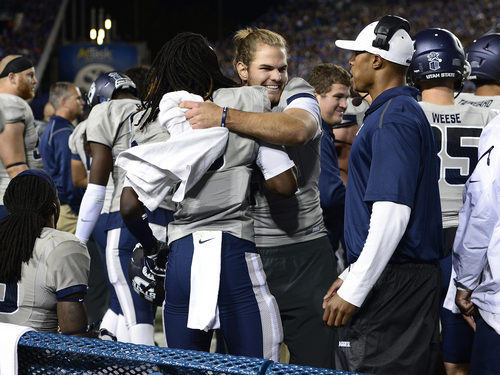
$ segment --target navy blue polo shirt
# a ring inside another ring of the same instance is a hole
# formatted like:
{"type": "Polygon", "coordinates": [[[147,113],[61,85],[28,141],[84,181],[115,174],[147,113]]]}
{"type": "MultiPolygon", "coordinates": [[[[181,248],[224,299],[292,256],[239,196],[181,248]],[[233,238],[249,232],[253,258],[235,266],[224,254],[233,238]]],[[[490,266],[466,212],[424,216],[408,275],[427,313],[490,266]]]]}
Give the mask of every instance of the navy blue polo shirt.
{"type": "Polygon", "coordinates": [[[71,164],[72,154],[69,148],[68,143],[69,137],[72,133],[74,128],[70,121],[60,116],[52,115],[48,124],[41,137],[39,150],[44,164],[44,169],[53,179],[57,187],[59,197],[61,204],[68,204],[73,212],[78,213],[82,198],[84,193],[84,189],[75,187],[73,184],[71,173],[71,164]]]}
{"type": "Polygon", "coordinates": [[[411,208],[411,214],[408,226],[390,261],[392,263],[434,263],[443,257],[442,225],[440,199],[438,185],[438,163],[434,137],[431,127],[422,109],[416,100],[418,89],[402,86],[387,90],[377,97],[365,114],[364,122],[352,145],[349,160],[349,176],[346,193],[345,239],[348,260],[350,264],[357,260],[367,238],[373,201],[388,201],[403,204],[411,208]]]}
{"type": "Polygon", "coordinates": [[[339,241],[341,237],[344,227],[345,187],[341,178],[338,163],[338,159],[335,148],[333,131],[329,125],[322,120],[323,134],[321,140],[321,170],[318,185],[320,193],[320,202],[323,213],[323,218],[333,250],[338,249],[339,241]]]}

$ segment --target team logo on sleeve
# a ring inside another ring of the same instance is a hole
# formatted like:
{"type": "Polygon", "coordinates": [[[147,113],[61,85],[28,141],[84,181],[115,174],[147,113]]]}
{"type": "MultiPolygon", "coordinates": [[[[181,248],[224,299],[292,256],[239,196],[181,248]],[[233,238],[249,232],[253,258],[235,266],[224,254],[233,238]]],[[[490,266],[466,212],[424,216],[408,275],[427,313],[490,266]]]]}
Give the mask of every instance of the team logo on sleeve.
{"type": "Polygon", "coordinates": [[[429,69],[434,70],[436,70],[440,69],[440,62],[442,62],[442,59],[439,57],[439,53],[437,52],[432,52],[427,55],[427,58],[429,62],[429,69]]]}

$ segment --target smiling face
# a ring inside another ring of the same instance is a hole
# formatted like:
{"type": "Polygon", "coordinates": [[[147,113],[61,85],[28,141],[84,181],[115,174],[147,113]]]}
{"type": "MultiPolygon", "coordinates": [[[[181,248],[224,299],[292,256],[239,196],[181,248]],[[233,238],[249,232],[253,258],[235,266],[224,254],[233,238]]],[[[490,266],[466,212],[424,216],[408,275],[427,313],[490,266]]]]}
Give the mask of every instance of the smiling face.
{"type": "Polygon", "coordinates": [[[260,44],[255,53],[254,58],[248,67],[240,61],[237,65],[237,69],[241,79],[244,84],[250,86],[263,86],[267,89],[271,103],[277,105],[284,87],[288,81],[287,62],[286,53],[284,49],[276,46],[272,46],[265,44],[260,44]]]}
{"type": "Polygon", "coordinates": [[[321,111],[321,116],[324,121],[331,126],[341,124],[343,115],[347,108],[347,99],[349,96],[349,88],[343,84],[335,83],[330,86],[331,87],[330,91],[322,95],[315,93],[315,95],[319,103],[321,111]]]}

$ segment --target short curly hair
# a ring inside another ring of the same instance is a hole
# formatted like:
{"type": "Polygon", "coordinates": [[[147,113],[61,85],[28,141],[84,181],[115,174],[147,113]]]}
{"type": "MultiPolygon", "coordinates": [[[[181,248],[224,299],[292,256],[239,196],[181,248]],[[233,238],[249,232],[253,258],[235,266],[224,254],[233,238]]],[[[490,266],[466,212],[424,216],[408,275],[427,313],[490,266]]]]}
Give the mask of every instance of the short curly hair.
{"type": "Polygon", "coordinates": [[[341,84],[347,86],[349,89],[351,86],[351,76],[346,70],[339,66],[331,63],[324,63],[316,66],[312,69],[307,80],[310,85],[314,87],[316,94],[323,95],[329,92],[331,89],[332,84],[341,84]]]}

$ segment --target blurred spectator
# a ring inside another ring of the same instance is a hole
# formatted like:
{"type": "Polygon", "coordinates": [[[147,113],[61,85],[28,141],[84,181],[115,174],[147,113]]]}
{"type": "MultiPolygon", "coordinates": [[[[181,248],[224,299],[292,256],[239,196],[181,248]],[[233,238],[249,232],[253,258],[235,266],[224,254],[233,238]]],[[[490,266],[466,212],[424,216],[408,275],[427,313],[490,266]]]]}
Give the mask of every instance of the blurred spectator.
{"type": "Polygon", "coordinates": [[[47,127],[43,133],[40,142],[40,151],[45,169],[54,180],[57,187],[61,204],[61,213],[58,225],[59,230],[75,233],[79,209],[83,194],[83,189],[75,187],[73,183],[71,171],[71,152],[68,145],[68,140],[74,129],[72,122],[82,115],[84,102],[81,96],[79,88],[72,84],[67,82],[58,82],[52,86],[50,91],[49,100],[55,110],[55,114],[51,116],[47,127]]]}
{"type": "Polygon", "coordinates": [[[51,116],[55,114],[55,110],[53,106],[50,102],[50,101],[45,104],[43,112],[44,116],[42,120],[39,120],[35,119],[34,121],[38,136],[41,137],[43,133],[47,126],[51,116]]]}
{"type": "Polygon", "coordinates": [[[54,0],[41,2],[37,1],[2,0],[0,7],[0,12],[4,21],[0,25],[0,57],[12,54],[21,54],[31,59],[36,66],[51,30],[61,2],[60,0],[54,0]]]}

